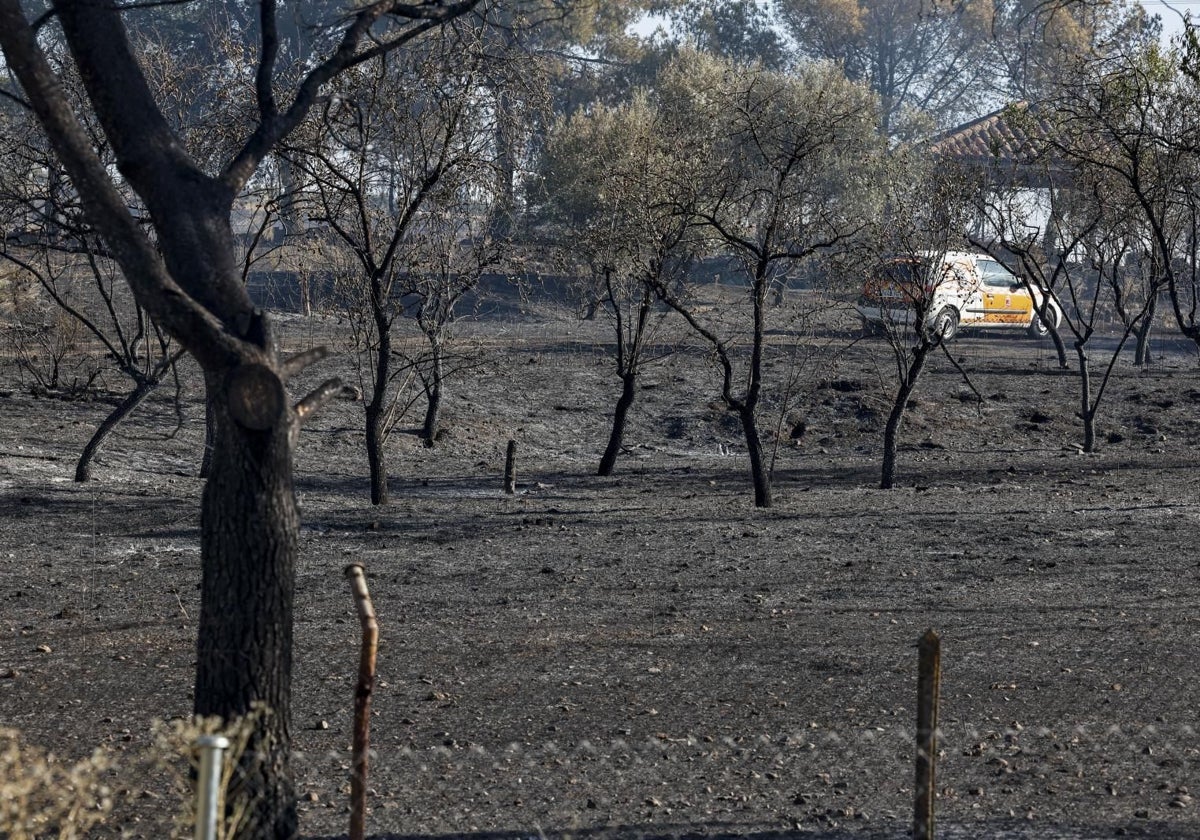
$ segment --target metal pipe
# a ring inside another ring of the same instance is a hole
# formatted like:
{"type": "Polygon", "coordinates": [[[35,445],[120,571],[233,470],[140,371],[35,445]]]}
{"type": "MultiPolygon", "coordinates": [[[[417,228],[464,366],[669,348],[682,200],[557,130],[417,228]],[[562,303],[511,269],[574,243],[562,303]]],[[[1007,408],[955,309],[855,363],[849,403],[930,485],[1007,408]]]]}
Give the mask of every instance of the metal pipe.
{"type": "Polygon", "coordinates": [[[196,748],[199,754],[199,769],[197,785],[195,840],[218,840],[218,833],[222,788],[223,755],[231,744],[226,737],[218,735],[206,735],[197,739],[196,748]]]}

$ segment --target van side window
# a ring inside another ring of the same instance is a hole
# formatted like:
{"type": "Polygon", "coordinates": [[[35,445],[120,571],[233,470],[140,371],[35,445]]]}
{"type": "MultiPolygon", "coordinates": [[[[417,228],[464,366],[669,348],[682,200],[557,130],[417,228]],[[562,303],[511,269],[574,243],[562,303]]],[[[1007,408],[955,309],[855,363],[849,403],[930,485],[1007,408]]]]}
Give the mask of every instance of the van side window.
{"type": "Polygon", "coordinates": [[[987,259],[979,259],[977,263],[984,285],[1008,288],[1018,284],[1018,279],[998,261],[987,259]]]}

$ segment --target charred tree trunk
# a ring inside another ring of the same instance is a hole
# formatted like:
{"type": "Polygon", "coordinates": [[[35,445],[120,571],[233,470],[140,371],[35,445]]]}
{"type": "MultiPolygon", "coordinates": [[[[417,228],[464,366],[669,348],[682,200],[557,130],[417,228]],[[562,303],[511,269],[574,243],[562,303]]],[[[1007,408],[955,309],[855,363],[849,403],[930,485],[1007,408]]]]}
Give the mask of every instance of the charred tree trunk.
{"type": "Polygon", "coordinates": [[[372,304],[378,342],[375,352],[375,366],[370,400],[364,405],[367,456],[370,476],[371,500],[373,505],[384,505],[389,503],[387,469],[384,448],[387,429],[384,428],[389,382],[391,375],[391,326],[385,307],[386,302],[380,279],[373,279],[373,293],[372,304]]]}
{"type": "Polygon", "coordinates": [[[756,413],[753,405],[747,405],[738,412],[747,445],[756,507],[768,508],[774,504],[770,477],[767,472],[764,451],[757,427],[756,413]]]}
{"type": "MultiPolygon", "coordinates": [[[[203,492],[201,514],[202,575],[194,708],[196,715],[215,715],[229,721],[251,714],[260,715],[251,740],[243,754],[228,801],[249,808],[237,837],[294,838],[297,828],[294,785],[289,764],[294,574],[299,519],[292,486],[292,460],[296,420],[280,396],[277,410],[261,410],[248,428],[246,416],[236,419],[231,400],[231,376],[210,372],[207,377],[213,410],[215,443],[211,471],[203,492]]],[[[283,386],[268,369],[260,365],[264,383],[278,383],[277,395],[283,394],[283,386]]]]}
{"type": "Polygon", "coordinates": [[[616,404],[612,428],[607,446],[602,456],[597,473],[600,476],[610,476],[613,472],[622,443],[625,428],[629,411],[635,401],[637,372],[634,370],[625,372],[622,376],[622,392],[616,404]]]}
{"type": "Polygon", "coordinates": [[[435,445],[439,428],[439,418],[442,399],[442,387],[440,383],[431,383],[427,393],[427,404],[421,434],[426,447],[431,447],[435,445]]]}
{"type": "Polygon", "coordinates": [[[432,362],[430,372],[425,387],[427,402],[421,435],[426,446],[431,447],[435,444],[439,429],[440,415],[443,393],[444,369],[444,349],[440,339],[431,335],[430,342],[432,353],[432,362]]]}
{"type": "MultiPolygon", "coordinates": [[[[750,356],[746,396],[737,408],[747,445],[756,507],[769,508],[773,504],[771,480],[760,436],[757,427],[757,407],[760,401],[763,378],[763,362],[765,347],[765,315],[770,263],[765,257],[760,257],[754,276],[753,317],[752,345],[750,356]]],[[[730,380],[727,374],[725,390],[729,393],[730,380]]]]}
{"type": "Polygon", "coordinates": [[[1058,360],[1059,368],[1064,370],[1069,367],[1068,363],[1066,347],[1058,331],[1057,327],[1051,327],[1049,333],[1053,343],[1058,360]]]}
{"type": "Polygon", "coordinates": [[[387,467],[383,450],[384,449],[382,411],[374,399],[365,406],[365,425],[367,457],[368,461],[371,501],[373,505],[384,505],[389,504],[387,467]]]}
{"type": "Polygon", "coordinates": [[[1085,349],[1082,345],[1077,344],[1076,349],[1078,364],[1080,387],[1080,407],[1079,416],[1083,424],[1084,429],[1083,452],[1090,453],[1095,451],[1096,438],[1095,433],[1095,421],[1096,411],[1091,399],[1091,375],[1088,358],[1085,349]]]}
{"type": "Polygon", "coordinates": [[[1151,335],[1152,331],[1149,322],[1138,328],[1135,333],[1135,340],[1136,338],[1134,365],[1137,367],[1143,367],[1153,362],[1151,350],[1151,335]]]}
{"type": "Polygon", "coordinates": [[[206,395],[205,406],[205,427],[204,446],[199,473],[200,478],[207,479],[211,473],[212,457],[215,445],[214,414],[210,398],[206,395]]]}
{"type": "Polygon", "coordinates": [[[1148,303],[1147,308],[1136,328],[1134,334],[1136,339],[1134,365],[1138,367],[1142,367],[1152,362],[1151,351],[1151,338],[1157,307],[1157,294],[1148,303]]]}
{"type": "Polygon", "coordinates": [[[933,346],[923,341],[913,350],[913,355],[895,396],[884,431],[880,489],[893,489],[895,480],[898,442],[904,415],[911,397],[917,385],[933,346]]]}
{"type": "Polygon", "coordinates": [[[77,463],[74,479],[77,482],[87,482],[91,477],[91,464],[95,455],[112,430],[142,402],[161,382],[161,377],[146,377],[139,380],[135,387],[103,421],[85,446],[77,463]]]}

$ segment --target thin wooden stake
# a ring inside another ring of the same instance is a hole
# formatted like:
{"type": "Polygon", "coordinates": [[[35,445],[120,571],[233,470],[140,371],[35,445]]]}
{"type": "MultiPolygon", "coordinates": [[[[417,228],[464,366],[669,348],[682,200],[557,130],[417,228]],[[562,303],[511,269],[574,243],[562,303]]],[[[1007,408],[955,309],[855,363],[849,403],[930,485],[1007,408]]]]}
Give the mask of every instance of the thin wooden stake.
{"type": "Polygon", "coordinates": [[[933,629],[928,629],[918,641],[919,660],[916,747],[915,801],[913,836],[914,840],[934,840],[934,815],[938,712],[941,670],[940,663],[940,638],[933,629]]]}
{"type": "Polygon", "coordinates": [[[367,587],[363,567],[358,564],[350,564],[344,570],[350,584],[362,630],[359,670],[356,690],[351,775],[350,840],[364,840],[366,816],[366,784],[368,772],[370,701],[375,681],[378,626],[375,613],[367,587]]]}
{"type": "Polygon", "coordinates": [[[516,440],[509,440],[507,446],[504,480],[504,491],[508,494],[514,494],[516,489],[516,440]]]}

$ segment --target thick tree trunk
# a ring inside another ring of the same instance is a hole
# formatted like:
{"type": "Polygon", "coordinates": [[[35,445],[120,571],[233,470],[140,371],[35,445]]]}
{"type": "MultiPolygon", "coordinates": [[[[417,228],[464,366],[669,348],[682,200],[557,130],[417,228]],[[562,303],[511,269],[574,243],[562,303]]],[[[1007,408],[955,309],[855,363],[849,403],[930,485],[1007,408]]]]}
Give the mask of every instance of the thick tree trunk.
{"type": "Polygon", "coordinates": [[[932,347],[923,343],[914,348],[913,356],[905,376],[898,389],[884,431],[880,489],[893,489],[895,480],[898,442],[905,411],[923,370],[932,347]]]}
{"type": "Polygon", "coordinates": [[[748,449],[750,467],[756,507],[769,508],[773,503],[771,482],[766,470],[766,465],[762,443],[758,433],[755,412],[751,406],[738,411],[748,449]]]}
{"type": "Polygon", "coordinates": [[[427,392],[427,405],[423,423],[421,436],[426,446],[431,447],[435,445],[439,426],[439,418],[442,399],[442,393],[441,384],[432,384],[427,392]]]}
{"type": "Polygon", "coordinates": [[[207,479],[211,472],[212,456],[215,445],[214,418],[211,399],[206,396],[205,407],[205,426],[204,447],[198,476],[203,479],[207,479]]]}
{"type": "Polygon", "coordinates": [[[1135,334],[1136,339],[1134,365],[1137,367],[1144,367],[1152,362],[1152,356],[1150,347],[1151,329],[1148,325],[1138,329],[1135,334]]]}
{"type": "Polygon", "coordinates": [[[227,379],[211,372],[208,376],[213,411],[215,439],[211,473],[203,491],[201,515],[202,590],[197,649],[194,713],[232,720],[251,714],[259,715],[252,738],[240,760],[240,769],[227,802],[234,808],[243,803],[248,809],[236,837],[290,840],[298,831],[294,786],[289,765],[294,579],[299,519],[292,486],[292,459],[296,420],[285,404],[267,429],[246,428],[231,413],[227,379]]]}
{"type": "Polygon", "coordinates": [[[77,463],[74,479],[77,482],[87,482],[91,476],[91,463],[96,453],[113,429],[141,403],[161,382],[161,378],[148,377],[138,381],[135,388],[102,422],[84,448],[77,463]]]}
{"type": "Polygon", "coordinates": [[[622,444],[623,436],[627,421],[628,413],[635,400],[637,374],[635,370],[622,375],[622,392],[616,404],[612,428],[607,446],[602,456],[597,473],[600,476],[608,476],[612,474],[622,444]]]}

